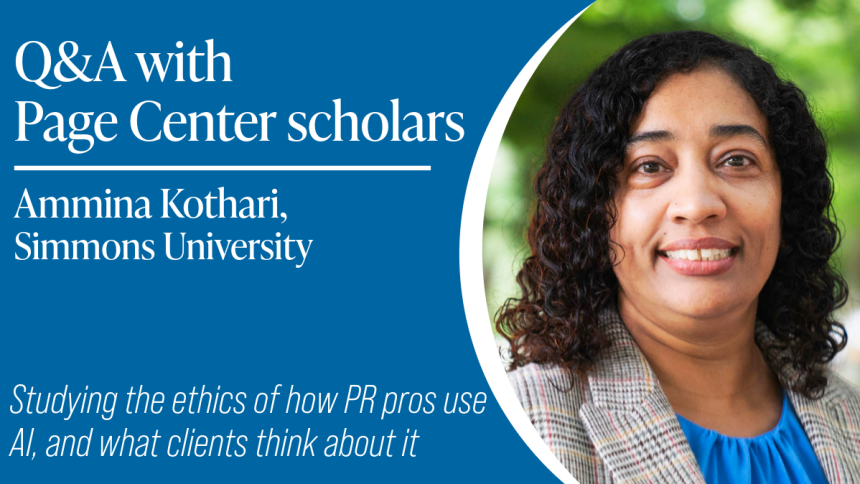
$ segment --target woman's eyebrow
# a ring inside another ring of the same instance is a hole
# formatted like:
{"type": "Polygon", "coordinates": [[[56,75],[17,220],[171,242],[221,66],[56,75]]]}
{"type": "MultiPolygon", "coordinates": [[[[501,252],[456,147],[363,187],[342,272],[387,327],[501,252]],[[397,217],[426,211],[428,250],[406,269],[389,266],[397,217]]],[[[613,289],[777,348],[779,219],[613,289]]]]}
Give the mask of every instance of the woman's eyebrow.
{"type": "Polygon", "coordinates": [[[759,131],[751,126],[742,124],[735,125],[715,125],[711,127],[710,133],[712,137],[728,137],[740,135],[749,137],[762,144],[766,148],[768,148],[768,144],[766,140],[759,131]]]}
{"type": "Polygon", "coordinates": [[[634,145],[639,143],[653,141],[664,141],[674,139],[674,136],[671,132],[663,130],[658,130],[656,131],[649,131],[638,133],[630,137],[625,146],[625,150],[630,148],[634,145]]]}

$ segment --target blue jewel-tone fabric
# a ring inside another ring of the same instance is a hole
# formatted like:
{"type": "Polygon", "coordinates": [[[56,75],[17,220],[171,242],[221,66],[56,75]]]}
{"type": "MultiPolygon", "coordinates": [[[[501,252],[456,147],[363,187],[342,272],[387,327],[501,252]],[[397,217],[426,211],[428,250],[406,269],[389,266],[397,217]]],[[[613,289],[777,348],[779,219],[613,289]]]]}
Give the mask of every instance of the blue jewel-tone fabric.
{"type": "Polygon", "coordinates": [[[703,473],[707,484],[827,484],[826,478],[807,437],[785,392],[783,392],[783,406],[781,418],[774,429],[758,436],[749,438],[730,437],[700,426],[678,415],[681,426],[703,473]]]}

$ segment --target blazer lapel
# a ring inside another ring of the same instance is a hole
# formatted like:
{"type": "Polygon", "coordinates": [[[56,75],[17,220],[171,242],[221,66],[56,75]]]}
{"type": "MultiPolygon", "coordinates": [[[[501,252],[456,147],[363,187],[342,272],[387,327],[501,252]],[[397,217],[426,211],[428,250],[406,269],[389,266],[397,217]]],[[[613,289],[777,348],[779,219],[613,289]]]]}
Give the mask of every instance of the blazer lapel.
{"type": "Polygon", "coordinates": [[[789,395],[800,422],[810,442],[830,484],[860,484],[860,419],[860,405],[858,405],[856,395],[852,400],[845,392],[844,383],[834,381],[838,376],[830,374],[828,388],[819,400],[811,400],[797,393],[789,391],[789,395]]]}
{"type": "MultiPolygon", "coordinates": [[[[827,371],[828,384],[821,398],[813,400],[791,390],[786,390],[797,414],[799,420],[830,484],[860,484],[860,394],[837,375],[827,371]]],[[[756,333],[756,341],[767,361],[786,361],[780,357],[782,351],[773,334],[763,322],[757,320],[756,333]]],[[[796,384],[801,375],[792,365],[782,365],[777,373],[784,388],[789,388],[796,384]]]]}
{"type": "Polygon", "coordinates": [[[602,459],[611,470],[614,481],[620,484],[647,483],[687,484],[692,483],[704,484],[704,478],[676,417],[652,370],[615,310],[602,312],[600,320],[602,328],[613,343],[588,375],[593,401],[582,405],[579,414],[593,444],[602,459]]]}

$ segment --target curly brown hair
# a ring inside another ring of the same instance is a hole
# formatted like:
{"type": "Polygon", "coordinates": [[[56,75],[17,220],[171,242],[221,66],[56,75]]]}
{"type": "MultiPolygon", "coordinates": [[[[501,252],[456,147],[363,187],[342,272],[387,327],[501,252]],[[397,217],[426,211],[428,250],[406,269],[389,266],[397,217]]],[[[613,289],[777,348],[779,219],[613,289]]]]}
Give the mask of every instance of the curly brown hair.
{"type": "Polygon", "coordinates": [[[842,239],[831,206],[833,191],[831,175],[828,170],[826,142],[811,113],[805,94],[792,83],[780,78],[772,66],[749,49],[705,32],[683,31],[646,36],[624,46],[607,59],[578,88],[560,112],[547,143],[546,160],[534,179],[536,203],[527,234],[530,252],[517,276],[521,297],[507,299],[496,315],[495,328],[511,343],[511,370],[531,362],[557,365],[580,375],[593,366],[601,351],[611,344],[597,326],[598,313],[616,302],[618,283],[612,268],[610,229],[616,221],[615,193],[630,125],[656,86],[671,74],[691,71],[706,62],[729,72],[751,96],[767,119],[782,183],[781,223],[783,243],[772,272],[759,297],[758,316],[775,335],[774,347],[768,348],[769,364],[778,373],[789,368],[799,377],[787,385],[810,398],[820,397],[827,383],[823,367],[844,347],[847,337],[843,326],[832,318],[833,311],[844,304],[848,296],[844,279],[828,264],[842,239]]]}

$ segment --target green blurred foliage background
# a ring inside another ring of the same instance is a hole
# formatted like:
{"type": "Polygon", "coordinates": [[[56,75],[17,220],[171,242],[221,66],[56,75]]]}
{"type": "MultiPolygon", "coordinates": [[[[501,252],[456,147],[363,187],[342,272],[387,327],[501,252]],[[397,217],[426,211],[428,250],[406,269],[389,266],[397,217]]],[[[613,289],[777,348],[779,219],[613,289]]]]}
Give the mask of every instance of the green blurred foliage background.
{"type": "Polygon", "coordinates": [[[543,162],[545,140],[562,105],[595,67],[621,46],[637,37],[658,32],[688,29],[709,31],[750,47],[774,65],[783,77],[791,80],[807,93],[820,127],[825,131],[831,155],[830,167],[836,186],[834,205],[844,237],[841,249],[833,261],[847,279],[851,290],[850,303],[838,314],[849,330],[849,347],[838,359],[836,369],[860,384],[860,198],[860,0],[597,0],[572,25],[552,48],[532,77],[518,102],[507,127],[493,170],[484,219],[484,275],[489,313],[492,317],[505,298],[518,295],[515,277],[524,258],[529,254],[524,235],[533,199],[531,182],[536,170],[543,162]]]}

